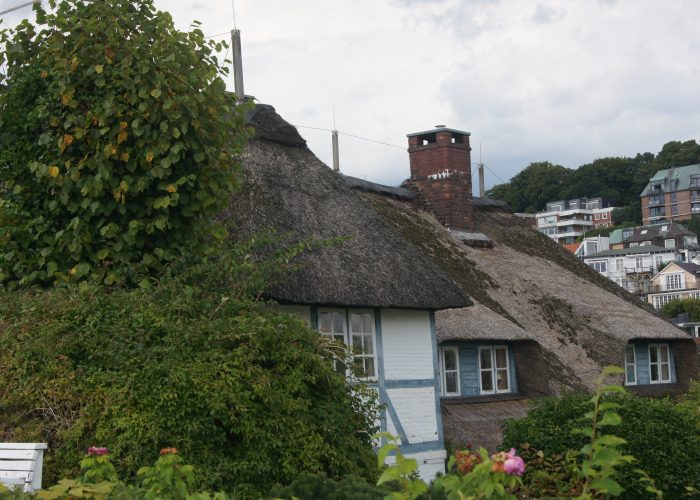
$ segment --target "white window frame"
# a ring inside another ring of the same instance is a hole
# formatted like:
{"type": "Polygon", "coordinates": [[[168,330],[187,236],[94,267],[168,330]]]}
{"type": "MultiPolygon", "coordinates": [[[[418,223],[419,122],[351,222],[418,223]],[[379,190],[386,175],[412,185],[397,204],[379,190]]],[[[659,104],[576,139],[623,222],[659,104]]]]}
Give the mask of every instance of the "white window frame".
{"type": "Polygon", "coordinates": [[[512,392],[511,381],[510,352],[508,345],[484,345],[478,347],[477,359],[478,363],[478,377],[480,394],[484,395],[497,394],[506,394],[512,392]],[[506,378],[508,385],[507,389],[503,390],[498,390],[497,377],[497,371],[499,370],[496,366],[496,349],[504,349],[506,353],[505,360],[506,358],[506,378]],[[488,371],[491,373],[492,385],[493,390],[487,391],[483,390],[482,377],[482,371],[488,371]],[[490,369],[482,369],[481,362],[481,355],[482,351],[490,351],[491,367],[490,369]]]}
{"type": "MultiPolygon", "coordinates": [[[[351,350],[353,347],[353,337],[351,316],[354,314],[369,314],[370,316],[372,349],[372,354],[360,354],[352,353],[352,362],[355,363],[358,358],[364,359],[372,357],[373,361],[374,375],[365,377],[357,377],[361,380],[368,381],[378,381],[378,375],[377,345],[376,338],[376,318],[373,310],[367,309],[349,309],[347,316],[347,344],[351,350]]],[[[368,335],[365,333],[360,333],[360,335],[368,335]]]]}
{"type": "Polygon", "coordinates": [[[654,384],[671,383],[672,378],[671,365],[671,351],[668,344],[663,344],[648,344],[648,353],[649,375],[650,384],[654,384]],[[667,362],[661,362],[660,351],[661,346],[665,348],[667,352],[667,362]],[[661,368],[664,364],[668,365],[668,379],[662,379],[662,372],[661,368]],[[652,380],[652,365],[657,365],[658,380],[652,380]],[[657,362],[651,362],[651,352],[652,348],[657,348],[657,362]]]}
{"type": "Polygon", "coordinates": [[[461,396],[460,368],[459,361],[459,348],[455,346],[440,347],[440,356],[439,360],[440,364],[441,386],[441,395],[447,397],[461,396]],[[456,373],[456,392],[447,392],[446,375],[448,371],[456,373]],[[445,352],[447,351],[454,352],[456,363],[456,370],[447,370],[445,362],[445,352]]]}
{"type": "MultiPolygon", "coordinates": [[[[317,311],[317,328],[320,334],[328,339],[340,342],[340,339],[336,339],[335,336],[339,336],[339,332],[330,332],[326,333],[321,331],[321,315],[325,313],[333,314],[334,313],[338,313],[342,315],[343,321],[343,338],[342,342],[346,347],[348,344],[348,330],[349,328],[347,315],[345,309],[339,308],[319,308],[317,311]]],[[[338,371],[338,363],[346,364],[346,359],[341,360],[334,357],[333,362],[333,366],[334,370],[338,371]]],[[[332,315],[331,317],[331,325],[333,325],[332,315]]],[[[347,352],[345,357],[347,358],[347,352]]]]}
{"type": "MultiPolygon", "coordinates": [[[[331,338],[339,341],[339,339],[335,339],[336,331],[332,334],[320,332],[321,314],[326,313],[340,313],[343,317],[343,342],[347,349],[347,359],[343,360],[334,359],[333,362],[334,369],[337,368],[337,363],[341,362],[345,364],[354,362],[358,358],[373,358],[374,375],[367,377],[357,377],[361,380],[366,381],[378,381],[378,359],[376,335],[376,318],[373,310],[367,309],[320,308],[317,310],[318,326],[318,330],[320,334],[327,338],[331,338]],[[356,354],[352,352],[353,346],[352,342],[351,317],[352,314],[369,314],[371,318],[371,328],[372,354],[356,354]]],[[[349,369],[346,372],[346,376],[351,376],[352,374],[349,369]]]]}
{"type": "Polygon", "coordinates": [[[683,273],[670,273],[664,275],[664,284],[665,290],[669,291],[676,290],[682,290],[684,285],[683,281],[683,273]]]}
{"type": "Polygon", "coordinates": [[[628,344],[625,349],[625,385],[637,385],[636,355],[636,350],[634,344],[628,344]],[[631,367],[633,375],[633,381],[628,381],[628,371],[631,367]],[[631,350],[632,356],[631,362],[628,357],[628,353],[631,350]]]}

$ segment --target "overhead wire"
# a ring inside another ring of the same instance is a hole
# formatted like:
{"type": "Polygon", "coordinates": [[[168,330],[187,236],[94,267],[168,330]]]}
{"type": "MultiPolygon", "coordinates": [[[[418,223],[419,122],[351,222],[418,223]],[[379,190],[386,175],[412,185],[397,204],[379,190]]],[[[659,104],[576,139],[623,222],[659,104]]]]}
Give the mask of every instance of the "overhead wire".
{"type": "MultiPolygon", "coordinates": [[[[340,131],[337,131],[339,134],[355,138],[388,146],[401,149],[407,149],[404,147],[389,143],[365,137],[340,131]]],[[[333,132],[333,130],[325,128],[308,126],[302,125],[293,125],[296,127],[329,132],[333,132]]]]}

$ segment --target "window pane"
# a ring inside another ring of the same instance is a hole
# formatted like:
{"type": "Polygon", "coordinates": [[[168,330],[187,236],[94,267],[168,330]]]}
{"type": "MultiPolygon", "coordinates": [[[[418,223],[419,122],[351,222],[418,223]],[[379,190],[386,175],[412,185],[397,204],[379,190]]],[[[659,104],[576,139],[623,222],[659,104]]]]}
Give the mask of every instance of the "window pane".
{"type": "Polygon", "coordinates": [[[362,331],[365,333],[372,333],[373,330],[371,322],[371,315],[369,314],[363,314],[361,315],[362,323],[362,331]]]}
{"type": "Polygon", "coordinates": [[[373,342],[372,335],[370,334],[368,335],[364,335],[364,354],[370,355],[373,354],[373,342]]]}
{"type": "Polygon", "coordinates": [[[373,377],[375,376],[374,363],[374,359],[371,357],[366,357],[368,358],[364,358],[365,364],[365,376],[368,377],[373,377]]]}
{"type": "Polygon", "coordinates": [[[499,391],[507,391],[509,387],[508,380],[508,374],[507,370],[497,370],[497,387],[499,391]]]}
{"type": "Polygon", "coordinates": [[[481,369],[486,369],[491,368],[492,364],[491,363],[491,350],[489,349],[482,349],[484,350],[480,350],[480,365],[481,369]]]}
{"type": "Polygon", "coordinates": [[[361,328],[362,322],[361,324],[361,319],[359,314],[352,314],[350,315],[351,323],[351,331],[354,333],[358,333],[362,331],[361,328]]]}
{"type": "Polygon", "coordinates": [[[457,393],[457,375],[455,372],[445,373],[445,386],[446,384],[445,391],[447,393],[457,393]]]}
{"type": "Polygon", "coordinates": [[[498,348],[495,350],[496,364],[496,368],[506,368],[507,366],[507,350],[504,348],[498,348]]]}
{"type": "Polygon", "coordinates": [[[659,376],[658,365],[653,363],[650,367],[651,371],[651,381],[655,381],[655,382],[659,380],[659,376]]]}
{"type": "Polygon", "coordinates": [[[657,346],[651,346],[649,350],[650,356],[650,360],[653,364],[654,363],[658,362],[658,355],[657,346]]]}
{"type": "Polygon", "coordinates": [[[453,350],[444,350],[444,360],[445,370],[456,370],[456,352],[453,350]]]}
{"type": "Polygon", "coordinates": [[[626,363],[632,364],[635,362],[635,358],[634,347],[632,346],[627,346],[626,349],[626,360],[625,358],[626,363]]]}
{"type": "Polygon", "coordinates": [[[319,318],[319,328],[321,332],[326,333],[331,332],[331,314],[326,312],[321,312],[319,318]]]}
{"type": "Polygon", "coordinates": [[[490,371],[482,371],[481,374],[482,390],[486,392],[493,391],[493,387],[492,372],[490,371]]]}
{"type": "Polygon", "coordinates": [[[345,328],[344,327],[344,315],[341,313],[336,312],[334,313],[333,314],[333,331],[336,332],[344,332],[345,328]]]}
{"type": "Polygon", "coordinates": [[[661,362],[667,363],[669,360],[668,346],[664,345],[660,345],[662,346],[659,346],[659,355],[661,362]]]}
{"type": "Polygon", "coordinates": [[[634,383],[636,382],[635,378],[634,367],[633,365],[628,365],[626,368],[626,382],[629,383],[634,383]]]}
{"type": "Polygon", "coordinates": [[[362,352],[363,345],[362,344],[362,336],[360,335],[353,334],[352,337],[352,345],[356,352],[362,352]]]}
{"type": "Polygon", "coordinates": [[[341,333],[340,335],[336,334],[331,338],[333,338],[338,342],[342,344],[346,343],[345,342],[344,336],[341,333]]]}
{"type": "Polygon", "coordinates": [[[661,379],[665,381],[669,381],[670,379],[669,366],[668,364],[662,364],[661,367],[661,379]]]}

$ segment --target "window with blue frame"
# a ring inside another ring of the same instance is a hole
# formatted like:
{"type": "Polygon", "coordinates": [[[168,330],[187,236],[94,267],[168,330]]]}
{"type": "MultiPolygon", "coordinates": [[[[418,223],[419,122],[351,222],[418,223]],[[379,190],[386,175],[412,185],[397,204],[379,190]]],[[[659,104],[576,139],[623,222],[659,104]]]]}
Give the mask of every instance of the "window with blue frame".
{"type": "Polygon", "coordinates": [[[670,346],[666,343],[651,343],[635,342],[627,345],[625,349],[624,363],[625,369],[625,385],[637,385],[658,384],[675,383],[675,369],[673,359],[673,354],[670,346]]]}
{"type": "Polygon", "coordinates": [[[504,394],[517,392],[517,387],[514,370],[514,360],[512,351],[508,345],[493,345],[464,342],[454,342],[440,347],[439,356],[441,396],[446,397],[468,397],[504,394]]]}

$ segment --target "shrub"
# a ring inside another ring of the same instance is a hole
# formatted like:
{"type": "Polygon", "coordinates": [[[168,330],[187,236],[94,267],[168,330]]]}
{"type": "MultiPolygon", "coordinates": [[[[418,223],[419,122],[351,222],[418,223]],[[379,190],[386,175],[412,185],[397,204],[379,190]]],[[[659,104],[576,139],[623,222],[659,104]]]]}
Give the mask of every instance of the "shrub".
{"type": "Polygon", "coordinates": [[[383,500],[388,493],[385,489],[372,485],[362,478],[347,478],[337,481],[330,479],[324,474],[311,474],[305,473],[296,478],[292,483],[286,486],[276,485],[269,491],[269,497],[290,500],[294,499],[305,500],[329,499],[340,500],[383,500]]]}
{"type": "Polygon", "coordinates": [[[190,278],[164,279],[149,290],[91,288],[17,291],[0,293],[0,441],[48,441],[51,449],[45,461],[45,480],[74,475],[81,451],[97,442],[109,443],[120,478],[132,476],[162,447],[174,445],[191,459],[201,486],[267,493],[271,480],[289,483],[302,472],[323,472],[332,478],[354,475],[371,479],[375,473],[372,439],[377,413],[371,394],[360,385],[349,386],[321,355],[323,340],[303,322],[240,298],[244,294],[234,280],[249,280],[239,264],[227,267],[219,261],[190,270],[190,278]]]}
{"type": "MultiPolygon", "coordinates": [[[[700,454],[700,435],[697,415],[690,406],[676,404],[668,399],[653,399],[626,394],[608,398],[622,406],[617,410],[623,421],[614,433],[627,441],[620,449],[636,458],[637,462],[621,468],[620,482],[628,486],[622,497],[637,498],[645,495],[644,486],[637,482],[639,476],[633,469],[640,468],[646,471],[655,482],[657,487],[670,497],[677,497],[686,493],[685,486],[700,487],[700,470],[688,465],[695,462],[700,454]]],[[[508,447],[527,443],[532,447],[542,451],[545,457],[564,453],[568,450],[580,448],[586,440],[584,436],[572,434],[571,430],[576,427],[578,418],[585,410],[589,395],[570,393],[558,398],[546,398],[533,402],[527,418],[506,422],[503,446],[508,447]]]]}

